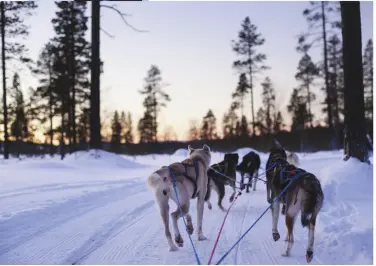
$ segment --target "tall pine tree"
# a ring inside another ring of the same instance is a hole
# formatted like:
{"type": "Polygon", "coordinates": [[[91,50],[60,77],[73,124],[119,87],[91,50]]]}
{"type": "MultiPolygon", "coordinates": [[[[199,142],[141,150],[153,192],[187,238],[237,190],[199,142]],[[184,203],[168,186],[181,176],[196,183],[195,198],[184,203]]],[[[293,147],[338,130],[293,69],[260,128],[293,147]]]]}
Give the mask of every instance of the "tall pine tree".
{"type": "Polygon", "coordinates": [[[254,77],[261,72],[268,68],[263,64],[266,59],[266,55],[257,51],[257,48],[261,46],[265,43],[265,39],[261,37],[261,34],[257,32],[257,27],[251,23],[250,17],[246,17],[242,22],[237,41],[232,41],[233,45],[232,49],[241,59],[237,60],[233,63],[233,67],[237,69],[242,73],[248,73],[249,77],[249,84],[251,99],[252,124],[253,134],[254,134],[256,126],[255,127],[254,100],[254,77]]]}
{"type": "Polygon", "coordinates": [[[4,160],[9,158],[8,124],[7,89],[6,80],[7,76],[6,67],[6,63],[13,59],[19,60],[23,63],[27,63],[31,60],[24,56],[27,51],[27,47],[19,42],[20,37],[26,37],[29,33],[29,28],[25,23],[25,18],[30,16],[32,12],[37,6],[34,1],[2,1],[0,4],[0,16],[1,42],[2,50],[1,54],[2,60],[3,102],[4,143],[4,160]]]}
{"type": "Polygon", "coordinates": [[[145,79],[145,84],[144,88],[139,92],[146,97],[143,104],[146,109],[144,119],[150,119],[150,126],[152,138],[153,141],[157,141],[158,128],[158,124],[157,120],[161,107],[165,107],[167,102],[171,100],[168,94],[164,92],[163,88],[166,86],[163,82],[160,69],[156,66],[152,65],[147,74],[147,76],[145,79]]]}

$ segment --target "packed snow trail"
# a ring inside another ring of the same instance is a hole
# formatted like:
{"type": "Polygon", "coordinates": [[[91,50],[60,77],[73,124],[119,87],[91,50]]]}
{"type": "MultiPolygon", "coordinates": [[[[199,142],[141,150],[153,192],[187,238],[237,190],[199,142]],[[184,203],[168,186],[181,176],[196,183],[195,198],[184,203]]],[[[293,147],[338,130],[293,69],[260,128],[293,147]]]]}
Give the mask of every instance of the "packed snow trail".
{"type": "MultiPolygon", "coordinates": [[[[65,163],[55,159],[35,160],[0,165],[2,184],[0,188],[0,264],[197,264],[182,221],[179,218],[179,227],[184,240],[184,247],[175,252],[169,252],[160,215],[156,208],[152,193],[146,190],[145,182],[148,175],[159,166],[185,158],[184,150],[173,156],[139,156],[134,163],[132,157],[118,158],[79,159],[69,158],[65,163]]],[[[324,187],[325,201],[323,209],[319,216],[316,229],[313,264],[372,264],[372,171],[365,165],[350,161],[346,164],[360,172],[365,176],[357,176],[356,172],[350,173],[356,180],[352,182],[342,174],[344,163],[340,161],[340,153],[319,153],[305,156],[301,156],[301,167],[318,175],[324,187]],[[350,192],[351,198],[346,200],[350,192]]],[[[286,258],[281,256],[285,246],[284,237],[286,232],[284,218],[281,214],[278,227],[282,238],[277,242],[273,242],[271,234],[271,215],[269,210],[249,233],[225,259],[221,264],[305,264],[305,249],[308,239],[306,231],[297,220],[294,232],[295,241],[291,256],[286,258]]],[[[212,263],[215,264],[219,259],[242,235],[267,207],[265,185],[258,181],[257,190],[242,194],[231,209],[218,244],[212,263]]],[[[217,197],[214,191],[211,201],[213,209],[209,210],[205,204],[203,232],[209,239],[205,241],[198,241],[194,231],[193,240],[202,263],[206,265],[225,214],[216,205],[217,197]]],[[[196,222],[196,204],[193,200],[190,210],[195,228],[196,222]]],[[[223,205],[229,206],[230,189],[228,187],[223,205]]],[[[223,154],[215,153],[212,162],[217,162],[223,158],[223,154]]],[[[262,165],[265,166],[266,155],[261,153],[262,165]]],[[[247,150],[243,149],[239,151],[240,158],[247,150]]],[[[170,210],[174,211],[175,205],[171,202],[170,210]]]]}

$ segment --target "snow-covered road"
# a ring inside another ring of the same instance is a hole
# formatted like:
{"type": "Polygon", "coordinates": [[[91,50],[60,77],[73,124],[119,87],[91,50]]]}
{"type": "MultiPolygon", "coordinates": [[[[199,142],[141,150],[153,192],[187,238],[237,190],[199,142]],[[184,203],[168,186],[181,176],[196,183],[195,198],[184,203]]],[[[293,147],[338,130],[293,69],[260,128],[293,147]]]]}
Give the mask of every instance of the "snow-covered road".
{"type": "MultiPolygon", "coordinates": [[[[121,157],[103,152],[100,158],[95,159],[84,153],[70,156],[64,162],[57,159],[29,159],[0,164],[0,264],[197,264],[181,219],[179,225],[185,242],[183,247],[177,252],[168,252],[162,222],[155,206],[153,196],[145,187],[145,181],[149,173],[158,166],[184,158],[184,152],[180,151],[173,156],[140,156],[135,159],[131,157],[121,157]]],[[[372,190],[372,166],[363,165],[355,161],[342,162],[340,153],[321,153],[301,157],[301,167],[316,174],[320,179],[324,188],[325,202],[317,223],[313,264],[372,264],[373,257],[372,190]]],[[[269,210],[249,233],[221,264],[305,264],[305,249],[307,242],[307,231],[297,222],[295,229],[295,240],[291,258],[281,257],[285,244],[283,240],[285,233],[284,216],[280,216],[279,228],[282,238],[277,242],[273,241],[271,235],[271,215],[269,210]]],[[[251,225],[267,207],[264,185],[259,182],[257,191],[241,195],[233,207],[228,217],[215,254],[212,263],[216,262],[239,238],[251,225]]],[[[216,237],[225,214],[216,207],[216,193],[212,198],[213,209],[209,210],[205,207],[203,231],[209,240],[198,242],[194,233],[193,238],[202,264],[207,264],[216,237]]],[[[196,203],[191,205],[191,212],[195,227],[196,221],[196,203]]],[[[223,154],[214,154],[213,162],[221,160],[223,154]]],[[[262,165],[265,165],[266,155],[261,153],[262,165]]],[[[224,206],[229,206],[227,193],[224,206]]],[[[242,155],[248,150],[242,149],[238,153],[242,155]]]]}

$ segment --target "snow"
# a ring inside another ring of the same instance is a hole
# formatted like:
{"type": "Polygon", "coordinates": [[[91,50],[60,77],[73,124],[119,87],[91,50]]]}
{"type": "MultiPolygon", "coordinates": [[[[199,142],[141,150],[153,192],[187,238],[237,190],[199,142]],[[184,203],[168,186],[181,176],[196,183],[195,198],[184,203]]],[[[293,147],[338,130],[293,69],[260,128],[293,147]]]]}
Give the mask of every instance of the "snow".
{"type": "MultiPolygon", "coordinates": [[[[159,167],[185,158],[187,150],[181,149],[170,155],[121,156],[101,151],[78,152],[61,161],[58,157],[14,159],[0,162],[0,264],[197,264],[181,219],[179,221],[179,227],[185,242],[178,252],[168,252],[162,222],[151,192],[147,190],[145,182],[148,175],[159,167]]],[[[320,179],[325,196],[324,207],[317,218],[313,264],[373,264],[373,165],[362,164],[354,159],[344,162],[341,151],[308,154],[299,154],[302,168],[312,172],[320,179]]],[[[295,241],[290,258],[281,256],[285,246],[283,239],[286,231],[282,215],[279,221],[279,230],[282,237],[278,242],[273,242],[271,234],[271,214],[269,210],[231,253],[223,260],[222,264],[305,264],[305,249],[308,239],[307,229],[303,229],[298,219],[295,228],[295,241]]],[[[230,212],[216,250],[212,263],[216,263],[219,259],[251,225],[267,207],[265,186],[259,182],[257,191],[240,195],[230,212]]],[[[203,231],[209,240],[198,242],[194,232],[193,239],[202,264],[207,263],[225,213],[219,210],[216,204],[217,193],[213,192],[211,201],[214,209],[208,210],[205,204],[203,231]]],[[[191,211],[195,227],[196,223],[196,202],[192,200],[191,211]]],[[[212,163],[222,160],[224,154],[215,152],[212,156],[212,163]]],[[[225,207],[229,206],[230,188],[226,188],[225,207]]],[[[237,151],[240,158],[252,149],[244,148],[237,151]]],[[[259,153],[264,168],[268,153],[259,153]]],[[[174,210],[175,206],[172,202],[169,210],[174,210]]]]}

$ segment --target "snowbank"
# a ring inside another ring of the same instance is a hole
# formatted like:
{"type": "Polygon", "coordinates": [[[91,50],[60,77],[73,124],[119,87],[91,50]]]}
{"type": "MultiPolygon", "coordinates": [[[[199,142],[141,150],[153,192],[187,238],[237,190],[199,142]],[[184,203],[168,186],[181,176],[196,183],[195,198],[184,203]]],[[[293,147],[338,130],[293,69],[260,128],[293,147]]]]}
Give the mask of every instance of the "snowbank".
{"type": "Polygon", "coordinates": [[[326,167],[321,169],[318,176],[321,182],[325,196],[324,205],[319,217],[316,229],[324,239],[317,244],[317,248],[320,252],[326,252],[333,253],[333,259],[336,260],[336,264],[346,264],[350,261],[356,264],[372,264],[373,258],[373,166],[361,163],[355,159],[351,159],[346,162],[342,161],[334,162],[326,167]]]}
{"type": "Polygon", "coordinates": [[[147,165],[142,164],[126,159],[123,157],[114,153],[107,152],[102,150],[90,150],[88,151],[79,151],[67,156],[64,160],[65,162],[78,167],[93,167],[97,168],[108,167],[132,168],[142,168],[147,165]]]}
{"type": "Polygon", "coordinates": [[[184,148],[180,149],[179,149],[175,151],[172,155],[173,156],[182,156],[187,157],[188,155],[188,149],[182,149],[184,148]]]}

